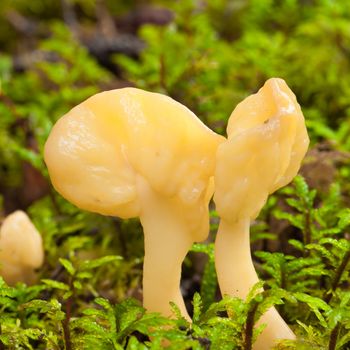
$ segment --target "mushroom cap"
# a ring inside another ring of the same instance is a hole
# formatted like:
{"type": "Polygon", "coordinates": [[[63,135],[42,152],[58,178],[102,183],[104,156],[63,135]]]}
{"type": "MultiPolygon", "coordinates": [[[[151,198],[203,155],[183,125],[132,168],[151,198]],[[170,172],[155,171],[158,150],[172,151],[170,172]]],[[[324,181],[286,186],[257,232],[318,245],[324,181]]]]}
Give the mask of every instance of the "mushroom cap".
{"type": "Polygon", "coordinates": [[[261,209],[266,202],[268,195],[290,182],[297,173],[308,147],[309,141],[302,112],[294,94],[288,87],[283,79],[273,78],[268,80],[258,92],[248,97],[239,104],[231,114],[227,129],[228,139],[218,147],[215,177],[215,190],[214,199],[219,215],[229,221],[236,221],[240,218],[247,217],[254,219],[259,213],[261,209]]]}
{"type": "Polygon", "coordinates": [[[22,211],[16,211],[6,217],[0,229],[0,273],[8,283],[15,283],[14,279],[16,279],[19,275],[18,280],[26,281],[25,274],[22,272],[31,270],[41,266],[43,262],[44,256],[43,252],[42,239],[40,234],[32,223],[27,214],[22,211]],[[23,273],[23,278],[21,277],[23,273]]]}
{"type": "Polygon", "coordinates": [[[216,148],[225,139],[211,131],[186,107],[167,96],[134,88],[124,88],[96,94],[74,108],[59,120],[53,128],[45,146],[45,159],[53,185],[62,196],[80,208],[105,215],[110,215],[128,218],[140,216],[140,204],[137,177],[142,176],[154,191],[168,197],[177,196],[184,205],[203,212],[213,191],[212,178],[214,171],[216,148]]]}

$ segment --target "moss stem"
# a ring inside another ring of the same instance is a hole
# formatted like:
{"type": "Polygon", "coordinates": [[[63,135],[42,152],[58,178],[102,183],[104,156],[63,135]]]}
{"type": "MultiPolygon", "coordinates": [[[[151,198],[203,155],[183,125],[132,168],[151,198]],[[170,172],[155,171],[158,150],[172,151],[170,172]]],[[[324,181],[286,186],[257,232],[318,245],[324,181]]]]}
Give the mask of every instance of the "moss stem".
{"type": "Polygon", "coordinates": [[[341,280],[341,278],[343,274],[350,259],[350,248],[345,254],[342,260],[335,273],[334,278],[331,285],[331,291],[327,293],[328,292],[325,293],[323,298],[325,302],[329,303],[333,297],[333,293],[337,288],[341,280]]]}
{"type": "Polygon", "coordinates": [[[328,350],[335,350],[336,348],[337,341],[339,332],[340,325],[338,322],[337,324],[333,329],[331,332],[330,337],[328,348],[328,350]]]}
{"type": "Polygon", "coordinates": [[[252,348],[253,340],[253,336],[254,320],[256,312],[258,307],[258,303],[256,302],[255,302],[252,307],[249,311],[247,316],[245,330],[245,335],[244,350],[251,350],[252,348]]]}

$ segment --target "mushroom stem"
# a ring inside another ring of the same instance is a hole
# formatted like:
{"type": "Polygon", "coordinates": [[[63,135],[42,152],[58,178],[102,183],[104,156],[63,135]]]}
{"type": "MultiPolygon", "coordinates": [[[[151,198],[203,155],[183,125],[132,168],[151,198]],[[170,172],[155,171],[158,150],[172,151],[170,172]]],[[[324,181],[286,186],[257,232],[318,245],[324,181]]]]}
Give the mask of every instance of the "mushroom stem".
{"type": "Polygon", "coordinates": [[[172,301],[178,306],[182,314],[186,319],[190,320],[180,291],[181,265],[193,242],[188,231],[188,226],[184,217],[181,206],[176,198],[168,198],[161,195],[153,190],[144,182],[139,187],[141,194],[141,212],[140,219],[144,231],[145,253],[143,271],[143,303],[145,308],[153,312],[158,312],[166,316],[171,316],[172,312],[169,302],[172,301]]]}
{"type": "MultiPolygon", "coordinates": [[[[221,219],[215,243],[215,253],[216,267],[220,288],[222,294],[244,299],[248,296],[249,291],[259,280],[252,261],[250,247],[250,243],[249,226],[250,222],[247,218],[235,222],[231,222],[221,219]]],[[[258,324],[266,324],[266,327],[253,345],[253,349],[258,350],[267,350],[272,348],[279,339],[295,339],[295,336],[283,319],[278,313],[275,308],[271,308],[259,319],[258,324]]]]}

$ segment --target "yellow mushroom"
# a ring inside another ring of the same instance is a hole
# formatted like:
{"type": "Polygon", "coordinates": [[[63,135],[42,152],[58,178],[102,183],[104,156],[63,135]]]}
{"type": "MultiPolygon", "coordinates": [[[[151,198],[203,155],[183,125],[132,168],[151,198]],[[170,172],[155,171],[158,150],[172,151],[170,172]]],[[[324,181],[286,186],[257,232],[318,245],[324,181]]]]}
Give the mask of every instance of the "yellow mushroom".
{"type": "Polygon", "coordinates": [[[0,227],[0,274],[9,285],[13,285],[19,282],[32,283],[35,279],[35,274],[34,270],[42,265],[44,256],[43,255],[42,239],[40,234],[32,223],[28,216],[22,211],[15,211],[15,212],[7,216],[0,227]]]}
{"type": "MultiPolygon", "coordinates": [[[[267,199],[268,195],[290,182],[297,173],[308,146],[309,141],[302,112],[295,96],[282,79],[273,78],[267,81],[257,94],[251,95],[239,104],[231,114],[227,129],[228,139],[218,147],[215,175],[215,187],[214,200],[221,220],[215,244],[216,266],[220,288],[223,294],[245,298],[253,285],[258,282],[258,277],[255,271],[251,256],[249,231],[250,221],[256,218],[267,199]]],[[[277,339],[293,339],[294,335],[274,307],[261,316],[260,322],[268,325],[258,339],[253,348],[257,350],[271,349],[277,339]]]]}
{"type": "Polygon", "coordinates": [[[208,233],[208,203],[213,191],[213,178],[217,145],[225,139],[211,131],[186,107],[166,96],[133,88],[125,88],[101,93],[93,96],[74,108],[56,123],[45,145],[45,159],[53,185],[60,194],[80,208],[97,213],[125,218],[139,217],[144,230],[145,251],[143,283],[143,295],[145,308],[151,311],[160,312],[167,316],[171,314],[169,301],[175,302],[185,317],[189,318],[179,288],[182,262],[193,242],[205,239],[208,233]]]}

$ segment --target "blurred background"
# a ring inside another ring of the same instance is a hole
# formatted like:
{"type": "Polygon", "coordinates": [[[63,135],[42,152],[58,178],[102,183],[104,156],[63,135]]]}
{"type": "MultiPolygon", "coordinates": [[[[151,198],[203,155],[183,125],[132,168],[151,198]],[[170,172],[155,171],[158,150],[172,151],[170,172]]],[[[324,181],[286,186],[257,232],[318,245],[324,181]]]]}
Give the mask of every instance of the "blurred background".
{"type": "MultiPolygon", "coordinates": [[[[302,107],[311,139],[311,147],[302,172],[310,186],[318,190],[317,203],[322,203],[323,197],[335,183],[341,188],[336,195],[349,204],[350,98],[350,14],[348,1],[316,0],[192,0],[170,1],[60,0],[1,0],[0,5],[0,211],[2,217],[18,208],[28,211],[45,240],[46,262],[42,275],[60,279],[57,257],[78,255],[92,257],[108,253],[122,255],[126,261],[118,267],[118,279],[113,271],[105,271],[94,278],[104,278],[104,282],[96,285],[102,295],[120,298],[130,295],[141,297],[139,292],[143,246],[141,228],[136,220],[123,221],[82,212],[64,201],[50,186],[42,155],[43,146],[53,123],[71,108],[91,95],[104,90],[132,86],[166,94],[189,107],[213,130],[224,134],[227,120],[231,112],[239,101],[258,90],[269,77],[282,77],[295,93],[302,107]]],[[[289,251],[286,245],[287,238],[300,238],[300,230],[276,219],[271,215],[272,209],[281,204],[282,195],[272,198],[253,230],[253,241],[257,249],[289,251]],[[281,239],[272,240],[270,232],[281,239]]],[[[191,297],[199,287],[204,262],[198,257],[187,261],[189,278],[185,273],[183,289],[191,297]]],[[[215,211],[211,228],[216,229],[215,211]]],[[[213,265],[208,266],[207,273],[213,274],[213,265]]]]}
{"type": "MultiPolygon", "coordinates": [[[[350,146],[350,13],[347,1],[317,0],[299,0],[273,1],[269,0],[153,1],[75,0],[45,0],[29,2],[25,0],[2,0],[0,6],[0,192],[5,213],[19,207],[24,208],[48,192],[41,150],[54,121],[72,107],[96,92],[126,86],[134,86],[167,94],[189,107],[208,125],[217,132],[224,133],[226,122],[231,112],[238,102],[261,87],[266,79],[275,76],[284,78],[295,93],[303,109],[313,146],[321,142],[313,157],[329,158],[327,164],[342,161],[350,146]]],[[[330,168],[325,171],[316,171],[320,185],[332,181],[334,171],[330,168]]]]}

